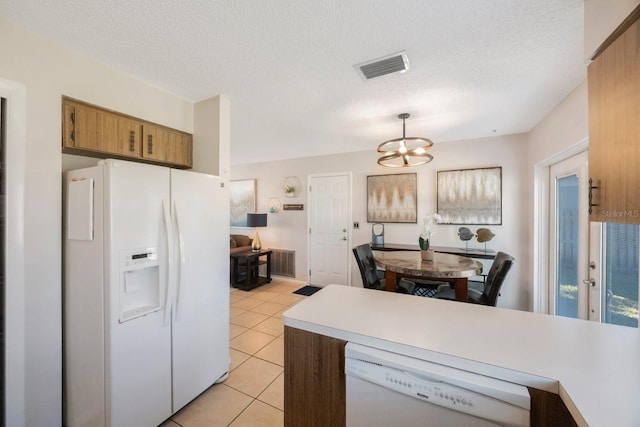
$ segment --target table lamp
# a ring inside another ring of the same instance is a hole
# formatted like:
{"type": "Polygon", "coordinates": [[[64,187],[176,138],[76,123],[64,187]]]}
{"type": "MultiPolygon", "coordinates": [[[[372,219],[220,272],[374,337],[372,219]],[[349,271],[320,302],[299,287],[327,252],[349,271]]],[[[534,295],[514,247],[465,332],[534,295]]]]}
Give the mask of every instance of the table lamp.
{"type": "Polygon", "coordinates": [[[251,245],[252,251],[256,252],[260,251],[261,247],[261,243],[259,239],[258,227],[267,227],[267,214],[253,213],[247,213],[247,227],[255,227],[255,235],[251,245]]]}

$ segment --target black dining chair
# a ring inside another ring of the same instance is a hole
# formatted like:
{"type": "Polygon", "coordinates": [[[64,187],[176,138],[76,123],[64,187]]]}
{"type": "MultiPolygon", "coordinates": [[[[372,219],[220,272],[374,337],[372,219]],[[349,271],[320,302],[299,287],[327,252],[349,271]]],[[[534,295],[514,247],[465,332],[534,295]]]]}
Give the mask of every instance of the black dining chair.
{"type": "MultiPolygon", "coordinates": [[[[492,264],[484,282],[484,286],[480,289],[476,289],[473,287],[469,287],[468,292],[468,302],[478,304],[490,306],[496,306],[499,293],[507,274],[515,262],[515,258],[503,252],[498,252],[492,264]]],[[[438,287],[435,297],[440,299],[455,300],[455,289],[448,285],[438,287]]]]}
{"type": "MultiPolygon", "coordinates": [[[[386,290],[386,284],[384,278],[379,277],[373,254],[369,244],[363,244],[353,248],[353,252],[361,274],[364,288],[380,290],[386,290]]],[[[395,291],[399,293],[413,294],[415,287],[415,283],[404,278],[399,280],[398,284],[396,287],[395,291]]]]}

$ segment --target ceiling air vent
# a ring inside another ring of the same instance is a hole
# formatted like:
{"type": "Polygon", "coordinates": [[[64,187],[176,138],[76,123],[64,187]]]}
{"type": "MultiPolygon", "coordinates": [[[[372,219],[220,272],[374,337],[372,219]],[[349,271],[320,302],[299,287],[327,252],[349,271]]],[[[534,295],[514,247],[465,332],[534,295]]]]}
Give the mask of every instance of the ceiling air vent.
{"type": "Polygon", "coordinates": [[[409,64],[406,52],[403,51],[384,57],[358,64],[354,66],[363,79],[367,80],[389,74],[407,71],[409,68],[409,64]]]}

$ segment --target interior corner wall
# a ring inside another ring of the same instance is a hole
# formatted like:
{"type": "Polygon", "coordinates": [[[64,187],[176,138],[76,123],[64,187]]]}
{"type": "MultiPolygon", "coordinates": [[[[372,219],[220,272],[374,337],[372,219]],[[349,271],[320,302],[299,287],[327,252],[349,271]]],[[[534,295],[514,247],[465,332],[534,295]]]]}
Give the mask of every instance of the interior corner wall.
{"type": "MultiPolygon", "coordinates": [[[[24,408],[24,426],[60,426],[62,422],[62,309],[61,267],[62,261],[61,236],[61,175],[63,159],[61,153],[61,96],[65,95],[191,133],[193,125],[193,107],[192,103],[70,51],[16,27],[0,19],[0,48],[3,58],[0,62],[0,78],[23,86],[25,95],[22,120],[26,123],[24,139],[24,201],[21,207],[24,214],[24,247],[11,247],[10,251],[22,251],[24,260],[24,279],[22,283],[8,283],[8,286],[22,287],[24,298],[22,329],[16,332],[24,335],[24,375],[22,379],[24,408]]],[[[9,158],[8,169],[13,167],[9,158]]],[[[8,139],[7,144],[17,143],[8,139]]],[[[7,390],[8,395],[16,390],[7,390]]]]}
{"type": "Polygon", "coordinates": [[[539,222],[537,217],[536,206],[546,201],[536,200],[540,196],[536,184],[536,169],[549,162],[549,160],[579,144],[583,143],[588,137],[588,102],[587,83],[586,78],[562,101],[546,116],[542,119],[538,125],[527,134],[528,157],[527,166],[527,185],[525,190],[528,195],[526,214],[528,226],[525,239],[530,243],[526,247],[526,251],[523,255],[527,258],[527,266],[531,268],[525,276],[529,302],[528,309],[533,311],[534,305],[534,287],[547,285],[546,278],[538,278],[539,283],[534,283],[534,269],[537,265],[536,258],[546,259],[548,254],[547,248],[536,244],[537,235],[534,225],[539,222]]]}
{"type": "Polygon", "coordinates": [[[230,161],[230,102],[227,96],[219,95],[218,96],[201,101],[194,104],[194,134],[193,157],[193,170],[220,176],[229,179],[230,161]]]}
{"type": "Polygon", "coordinates": [[[585,61],[589,61],[593,54],[605,40],[640,3],[640,0],[584,0],[584,55],[585,61]]]}
{"type": "MultiPolygon", "coordinates": [[[[371,241],[371,223],[367,222],[367,201],[366,188],[367,176],[400,173],[417,173],[418,189],[417,224],[385,223],[385,243],[417,244],[417,239],[423,228],[423,217],[436,211],[436,171],[445,170],[502,166],[502,225],[488,226],[496,235],[486,246],[491,249],[501,250],[514,255],[518,262],[508,277],[498,305],[518,309],[527,309],[527,290],[521,285],[524,281],[523,273],[528,270],[527,261],[523,255],[527,228],[526,217],[527,196],[526,166],[527,144],[526,135],[509,135],[504,136],[434,144],[430,152],[435,159],[426,165],[399,170],[386,168],[377,165],[378,154],[373,146],[369,151],[242,165],[235,158],[231,176],[232,180],[247,179],[257,179],[257,212],[267,212],[266,204],[269,197],[279,197],[281,203],[304,204],[304,211],[282,211],[268,216],[268,227],[259,230],[264,247],[296,250],[296,280],[307,281],[307,192],[302,190],[297,198],[287,198],[280,187],[285,176],[298,176],[303,188],[307,188],[308,175],[338,172],[352,172],[353,182],[353,221],[359,223],[359,228],[351,230],[351,247],[371,241]]],[[[458,225],[437,225],[433,239],[434,245],[464,247],[457,235],[458,225]]],[[[359,271],[352,257],[351,276],[353,286],[362,286],[359,271]]],[[[253,235],[253,229],[231,228],[232,233],[253,235]]],[[[468,247],[485,248],[473,240],[468,247]]],[[[471,225],[473,231],[483,225],[471,225]]]]}

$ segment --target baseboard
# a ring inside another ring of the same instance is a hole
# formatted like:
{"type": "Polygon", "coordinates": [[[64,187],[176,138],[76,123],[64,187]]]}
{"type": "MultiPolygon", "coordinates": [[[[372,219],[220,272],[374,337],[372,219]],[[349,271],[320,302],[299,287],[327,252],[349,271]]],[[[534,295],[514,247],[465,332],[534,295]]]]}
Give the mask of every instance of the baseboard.
{"type": "Polygon", "coordinates": [[[284,281],[296,284],[306,285],[307,283],[308,282],[304,281],[297,280],[293,278],[285,276],[281,276],[275,275],[272,274],[272,279],[277,279],[280,281],[284,281]]]}

